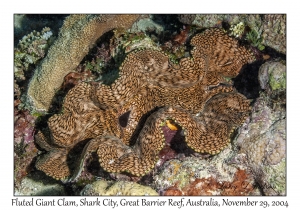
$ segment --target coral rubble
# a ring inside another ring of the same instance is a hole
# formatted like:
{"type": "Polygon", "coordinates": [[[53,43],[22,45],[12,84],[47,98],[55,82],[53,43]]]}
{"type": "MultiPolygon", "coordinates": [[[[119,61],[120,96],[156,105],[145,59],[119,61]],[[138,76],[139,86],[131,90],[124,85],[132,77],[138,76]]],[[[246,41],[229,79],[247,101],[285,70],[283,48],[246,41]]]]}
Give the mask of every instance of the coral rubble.
{"type": "MultiPolygon", "coordinates": [[[[234,128],[242,123],[248,115],[250,102],[241,94],[237,93],[230,83],[226,82],[225,77],[236,77],[243,65],[254,61],[254,57],[250,51],[220,29],[209,29],[193,37],[191,41],[192,46],[191,57],[182,58],[178,64],[171,63],[168,56],[159,50],[147,49],[131,52],[127,56],[119,69],[119,78],[109,86],[102,83],[80,83],[68,92],[64,101],[62,114],[53,115],[48,122],[48,131],[38,133],[36,137],[36,143],[48,152],[37,159],[36,167],[55,179],[64,179],[72,175],[74,180],[80,172],[86,158],[93,152],[97,153],[101,167],[108,172],[127,172],[136,176],[142,176],[151,170],[158,159],[158,155],[165,145],[165,138],[161,127],[166,125],[184,135],[186,144],[196,152],[214,154],[218,153],[228,145],[230,135],[234,128]],[[80,142],[91,139],[85,146],[76,166],[75,172],[71,170],[67,160],[70,150],[80,142]]],[[[70,26],[66,22],[64,27],[70,26]]]]}

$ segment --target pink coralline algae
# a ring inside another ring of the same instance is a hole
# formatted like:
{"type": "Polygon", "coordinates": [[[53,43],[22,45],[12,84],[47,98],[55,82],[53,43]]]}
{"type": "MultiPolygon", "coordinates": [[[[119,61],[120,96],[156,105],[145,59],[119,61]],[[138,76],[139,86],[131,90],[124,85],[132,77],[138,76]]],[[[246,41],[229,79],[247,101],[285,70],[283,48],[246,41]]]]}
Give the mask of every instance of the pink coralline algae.
{"type": "Polygon", "coordinates": [[[36,119],[30,115],[29,111],[19,111],[15,107],[15,118],[14,141],[14,164],[15,168],[14,169],[15,183],[16,187],[18,187],[22,178],[26,176],[33,168],[31,165],[32,160],[36,156],[38,151],[34,143],[35,121],[36,119]]]}

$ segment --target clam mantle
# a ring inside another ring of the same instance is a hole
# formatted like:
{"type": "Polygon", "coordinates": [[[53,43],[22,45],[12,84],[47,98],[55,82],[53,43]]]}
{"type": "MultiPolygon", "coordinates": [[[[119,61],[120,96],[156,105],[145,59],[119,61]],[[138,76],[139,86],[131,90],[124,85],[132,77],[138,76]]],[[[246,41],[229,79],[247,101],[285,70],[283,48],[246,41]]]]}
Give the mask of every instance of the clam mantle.
{"type": "Polygon", "coordinates": [[[191,41],[192,46],[191,57],[183,58],[177,64],[173,64],[165,53],[159,50],[147,49],[132,52],[128,54],[119,69],[119,78],[110,86],[97,82],[86,83],[82,82],[69,91],[65,98],[62,113],[54,115],[48,119],[48,131],[39,131],[36,137],[36,143],[47,152],[38,157],[36,168],[57,179],[76,178],[82,168],[84,161],[91,152],[96,152],[99,158],[99,163],[104,170],[117,173],[126,172],[136,176],[142,176],[151,170],[158,159],[158,155],[166,143],[161,126],[168,126],[181,132],[187,145],[195,151],[201,153],[216,154],[226,147],[230,141],[229,136],[234,128],[242,123],[248,115],[250,110],[250,101],[244,96],[236,91],[232,85],[226,81],[223,77],[236,77],[243,65],[255,61],[252,53],[245,47],[239,45],[238,41],[228,35],[220,29],[209,29],[194,36],[191,41]],[[67,162],[68,154],[73,147],[80,142],[89,139],[82,152],[75,171],[71,171],[67,162]]]}

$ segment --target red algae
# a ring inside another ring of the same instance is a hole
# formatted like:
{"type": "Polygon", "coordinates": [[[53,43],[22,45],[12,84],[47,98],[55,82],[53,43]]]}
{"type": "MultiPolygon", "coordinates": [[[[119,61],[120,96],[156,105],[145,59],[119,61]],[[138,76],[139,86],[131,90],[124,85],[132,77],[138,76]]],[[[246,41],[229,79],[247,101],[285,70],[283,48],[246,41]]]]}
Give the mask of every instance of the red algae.
{"type": "Polygon", "coordinates": [[[249,179],[250,174],[249,174],[244,170],[238,170],[235,174],[232,182],[226,181],[222,182],[213,177],[205,178],[198,178],[187,186],[184,189],[180,190],[175,186],[170,187],[165,191],[164,195],[170,195],[168,196],[175,195],[185,195],[189,196],[204,195],[208,196],[215,195],[233,196],[250,195],[252,191],[253,193],[254,187],[253,183],[249,179]]]}

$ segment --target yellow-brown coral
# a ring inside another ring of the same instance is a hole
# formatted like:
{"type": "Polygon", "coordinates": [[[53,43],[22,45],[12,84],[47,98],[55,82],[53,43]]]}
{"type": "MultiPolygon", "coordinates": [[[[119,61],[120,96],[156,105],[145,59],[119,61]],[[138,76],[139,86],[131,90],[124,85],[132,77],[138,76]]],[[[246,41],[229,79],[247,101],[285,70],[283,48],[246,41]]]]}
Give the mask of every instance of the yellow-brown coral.
{"type": "Polygon", "coordinates": [[[146,196],[153,195],[151,196],[156,196],[159,194],[154,190],[150,188],[151,187],[141,185],[134,182],[128,182],[122,181],[116,182],[113,184],[103,180],[100,180],[88,185],[82,190],[81,195],[86,196],[146,196]]]}
{"type": "Polygon", "coordinates": [[[180,126],[184,134],[187,145],[197,152],[215,154],[219,152],[229,144],[229,136],[233,128],[243,122],[249,111],[249,101],[242,95],[236,92],[232,86],[224,81],[223,76],[230,77],[235,77],[243,65],[253,61],[253,56],[245,47],[239,46],[236,40],[226,35],[221,29],[210,29],[193,37],[191,43],[194,47],[191,53],[193,57],[181,59],[178,65],[170,63],[167,55],[160,51],[150,49],[132,52],[126,58],[120,68],[120,76],[112,85],[79,83],[66,96],[62,114],[52,116],[48,122],[51,138],[46,140],[40,132],[37,137],[39,145],[47,150],[47,154],[39,158],[36,166],[48,175],[58,179],[63,179],[71,174],[63,158],[74,145],[83,140],[92,139],[86,144],[76,170],[73,176],[74,179],[79,173],[84,160],[90,152],[97,151],[100,164],[107,172],[127,172],[137,176],[142,176],[153,168],[159,153],[166,143],[161,126],[171,121],[180,126]],[[129,147],[131,141],[136,139],[134,145],[129,147]],[[145,121],[141,119],[151,114],[145,121]],[[57,156],[62,161],[59,165],[57,156]],[[58,169],[64,173],[57,173],[58,169]]]}
{"type": "Polygon", "coordinates": [[[82,14],[78,15],[70,15],[65,21],[60,31],[59,36],[55,43],[52,45],[42,63],[36,69],[30,82],[27,94],[27,98],[37,111],[42,111],[47,112],[54,97],[55,93],[60,87],[63,82],[64,77],[70,72],[77,67],[92,46],[100,36],[106,32],[115,28],[129,28],[137,19],[140,15],[89,15],[82,14]]]}

